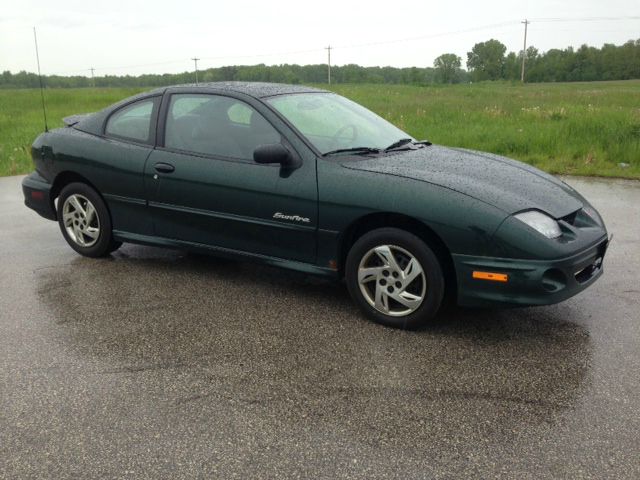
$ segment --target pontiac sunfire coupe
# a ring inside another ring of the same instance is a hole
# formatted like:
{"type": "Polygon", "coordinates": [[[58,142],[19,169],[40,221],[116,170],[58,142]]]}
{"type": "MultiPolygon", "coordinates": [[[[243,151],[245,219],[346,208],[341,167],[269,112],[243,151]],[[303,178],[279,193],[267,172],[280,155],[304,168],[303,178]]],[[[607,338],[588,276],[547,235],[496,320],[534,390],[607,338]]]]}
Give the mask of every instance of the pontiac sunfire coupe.
{"type": "Polygon", "coordinates": [[[435,317],[446,295],[464,306],[514,306],[551,304],[568,298],[590,286],[600,275],[609,237],[600,215],[580,194],[561,181],[531,166],[492,154],[422,143],[363,107],[334,93],[301,86],[232,82],[169,87],[134,96],[96,113],[65,118],[66,127],[41,134],[31,148],[36,171],[23,180],[24,203],[46,218],[58,221],[64,239],[80,254],[91,257],[107,256],[125,242],[199,251],[260,261],[309,273],[344,278],[352,298],[370,318],[387,326],[414,328],[435,317]]]}

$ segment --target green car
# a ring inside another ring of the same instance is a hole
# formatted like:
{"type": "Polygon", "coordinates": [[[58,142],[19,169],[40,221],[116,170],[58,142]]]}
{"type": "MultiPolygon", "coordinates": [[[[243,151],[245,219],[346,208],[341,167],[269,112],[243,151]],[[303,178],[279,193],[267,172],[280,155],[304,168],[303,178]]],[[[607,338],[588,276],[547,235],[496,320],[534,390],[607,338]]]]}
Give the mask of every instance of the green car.
{"type": "Polygon", "coordinates": [[[197,251],[245,259],[345,280],[351,296],[372,320],[401,329],[418,327],[434,317],[446,297],[464,306],[515,306],[551,304],[569,298],[591,285],[602,273],[603,258],[608,245],[608,234],[601,216],[581,195],[560,180],[525,164],[488,153],[438,146],[414,138],[356,103],[333,93],[303,86],[230,82],[169,87],[134,96],[96,113],[65,118],[66,127],[41,134],[31,146],[36,171],[23,180],[24,203],[47,219],[57,220],[64,238],[77,253],[92,257],[106,256],[126,242],[197,251]]]}

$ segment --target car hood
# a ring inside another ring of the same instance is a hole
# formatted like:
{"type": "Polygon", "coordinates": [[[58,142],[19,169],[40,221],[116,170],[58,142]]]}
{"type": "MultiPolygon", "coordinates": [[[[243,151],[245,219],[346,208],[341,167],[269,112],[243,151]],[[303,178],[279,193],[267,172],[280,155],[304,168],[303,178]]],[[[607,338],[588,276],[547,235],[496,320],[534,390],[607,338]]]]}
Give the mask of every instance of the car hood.
{"type": "Polygon", "coordinates": [[[581,208],[583,203],[578,193],[554,177],[526,164],[500,156],[476,151],[432,145],[424,148],[400,152],[396,154],[361,160],[344,162],[343,166],[348,168],[415,179],[444,187],[465,194],[492,205],[510,214],[529,209],[537,209],[545,212],[556,218],[561,218],[581,208]]]}

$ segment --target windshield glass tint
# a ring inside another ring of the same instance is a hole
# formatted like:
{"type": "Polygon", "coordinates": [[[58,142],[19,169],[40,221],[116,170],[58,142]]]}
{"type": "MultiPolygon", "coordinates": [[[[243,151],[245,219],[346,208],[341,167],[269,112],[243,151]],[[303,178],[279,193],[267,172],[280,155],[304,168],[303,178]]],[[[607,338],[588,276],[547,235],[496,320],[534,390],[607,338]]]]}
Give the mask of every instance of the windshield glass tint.
{"type": "Polygon", "coordinates": [[[367,147],[383,149],[402,138],[410,138],[407,134],[372,112],[361,106],[345,98],[335,94],[321,93],[280,95],[266,100],[285,117],[323,154],[334,150],[361,147],[367,147]]]}

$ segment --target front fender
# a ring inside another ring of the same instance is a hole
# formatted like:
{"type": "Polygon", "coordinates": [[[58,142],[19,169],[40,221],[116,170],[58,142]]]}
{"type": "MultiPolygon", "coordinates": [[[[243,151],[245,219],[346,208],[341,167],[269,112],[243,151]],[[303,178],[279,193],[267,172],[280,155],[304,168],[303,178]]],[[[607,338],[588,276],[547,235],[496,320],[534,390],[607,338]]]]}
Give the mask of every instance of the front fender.
{"type": "Polygon", "coordinates": [[[495,207],[467,195],[423,181],[386,174],[346,168],[335,161],[320,159],[318,165],[319,219],[320,236],[331,242],[331,246],[321,245],[327,255],[337,248],[339,234],[360,218],[375,213],[392,213],[410,217],[424,224],[440,238],[451,253],[474,255],[487,255],[490,250],[494,232],[506,217],[506,213],[495,207]]]}

